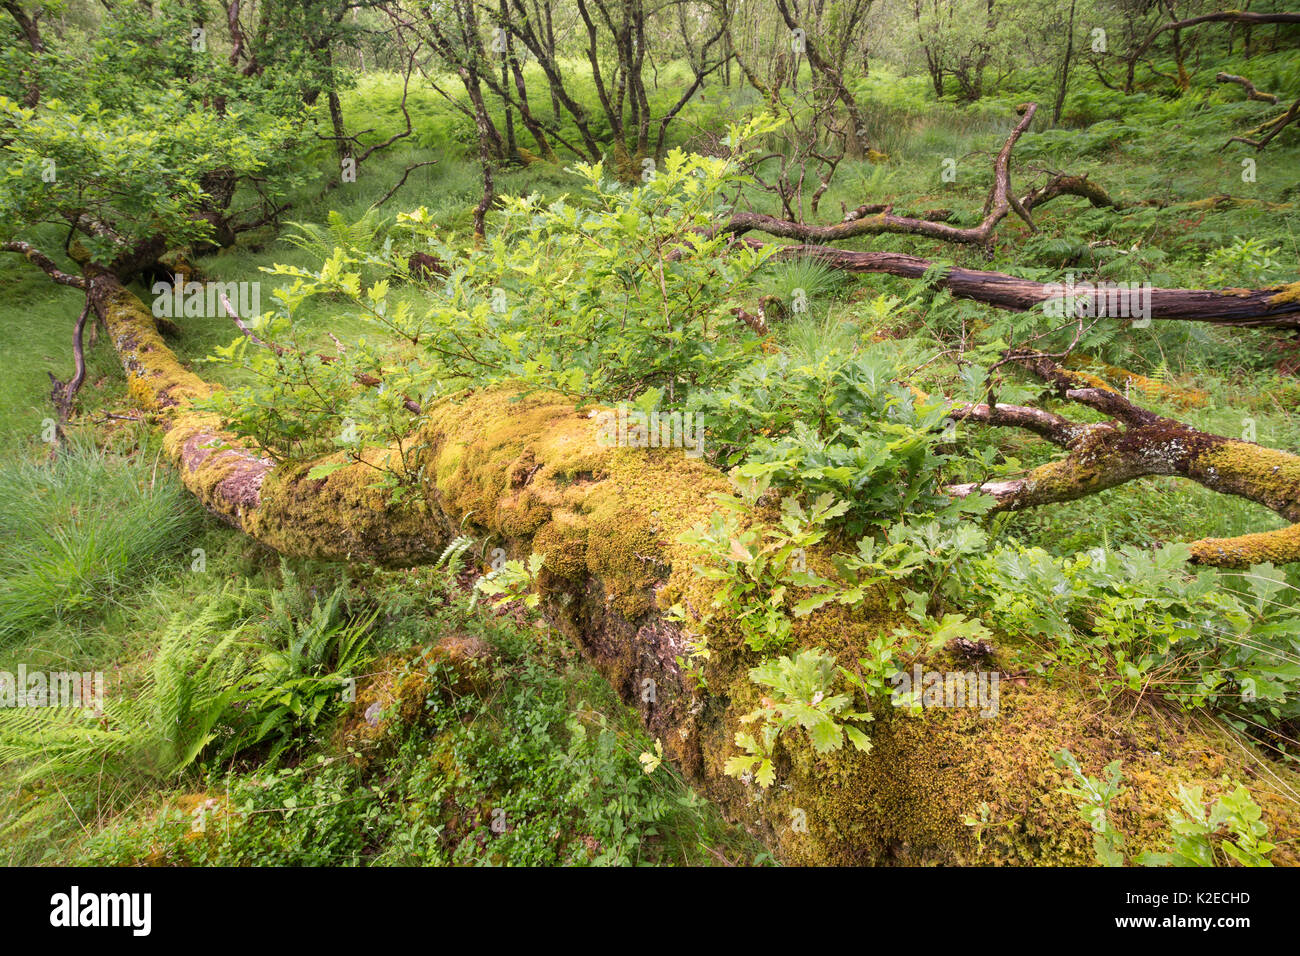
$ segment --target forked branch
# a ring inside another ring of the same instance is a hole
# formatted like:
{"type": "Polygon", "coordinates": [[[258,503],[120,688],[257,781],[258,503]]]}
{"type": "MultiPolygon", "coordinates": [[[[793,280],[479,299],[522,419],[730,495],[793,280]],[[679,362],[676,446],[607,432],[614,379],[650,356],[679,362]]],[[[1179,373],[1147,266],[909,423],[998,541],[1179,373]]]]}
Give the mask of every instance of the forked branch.
{"type": "Polygon", "coordinates": [[[1262,504],[1292,523],[1283,529],[1222,539],[1208,538],[1190,543],[1194,562],[1225,567],[1245,567],[1265,561],[1280,564],[1300,561],[1300,456],[1244,441],[1203,432],[1140,407],[1115,390],[1086,375],[1071,371],[1042,356],[1022,356],[1018,362],[1046,382],[1059,398],[1100,411],[1112,419],[1101,423],[1081,424],[1043,410],[1016,405],[978,404],[954,408],[953,417],[986,425],[1016,427],[1034,432],[1067,451],[1066,456],[1035,468],[1022,478],[951,486],[947,491],[958,498],[981,492],[994,498],[996,511],[1016,510],[1078,499],[1139,478],[1164,475],[1187,478],[1217,492],[1234,495],[1262,504]]]}

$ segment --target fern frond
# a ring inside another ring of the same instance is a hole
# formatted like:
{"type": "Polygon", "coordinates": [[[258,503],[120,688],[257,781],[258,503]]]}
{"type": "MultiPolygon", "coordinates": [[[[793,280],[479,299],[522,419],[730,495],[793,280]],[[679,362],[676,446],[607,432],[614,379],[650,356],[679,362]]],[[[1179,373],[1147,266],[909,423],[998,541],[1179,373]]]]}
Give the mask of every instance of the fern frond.
{"type": "Polygon", "coordinates": [[[474,544],[474,539],[466,535],[459,535],[450,542],[433,565],[434,570],[445,567],[447,576],[453,578],[458,575],[462,567],[464,553],[474,544]]]}

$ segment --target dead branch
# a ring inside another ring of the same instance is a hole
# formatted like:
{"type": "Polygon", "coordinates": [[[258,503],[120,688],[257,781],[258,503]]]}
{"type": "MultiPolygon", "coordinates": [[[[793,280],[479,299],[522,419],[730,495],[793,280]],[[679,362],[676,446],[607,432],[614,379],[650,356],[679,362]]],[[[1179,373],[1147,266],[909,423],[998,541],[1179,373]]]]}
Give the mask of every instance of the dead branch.
{"type": "Polygon", "coordinates": [[[770,329],[765,320],[760,309],[760,314],[751,313],[747,311],[742,307],[737,307],[731,310],[741,322],[748,326],[757,335],[765,337],[770,333],[770,329]]]}
{"type": "Polygon", "coordinates": [[[66,273],[58,269],[54,261],[48,256],[27,242],[15,240],[0,242],[0,251],[9,251],[19,253],[47,273],[51,279],[57,283],[85,290],[87,286],[86,280],[80,276],[66,273]]]}
{"type": "Polygon", "coordinates": [[[775,312],[777,318],[784,319],[789,315],[784,302],[776,295],[769,294],[763,296],[759,301],[757,314],[750,313],[742,307],[732,308],[732,313],[736,315],[739,320],[748,326],[757,334],[761,336],[767,336],[770,332],[769,311],[775,312]]]}
{"type": "Polygon", "coordinates": [[[1224,148],[1233,142],[1241,142],[1261,151],[1280,131],[1288,126],[1300,116],[1300,99],[1297,99],[1284,113],[1258,126],[1241,136],[1233,136],[1224,144],[1224,148]],[[1254,139],[1249,137],[1259,137],[1254,139]]]}
{"type": "MultiPolygon", "coordinates": [[[[794,216],[785,219],[752,212],[736,212],[727,222],[708,231],[709,236],[725,234],[738,236],[756,230],[777,237],[817,243],[834,242],[858,236],[890,233],[916,235],[960,244],[987,244],[995,228],[1008,213],[1014,212],[1032,228],[1036,229],[1029,214],[1031,210],[1063,195],[1083,197],[1096,207],[1123,208],[1105,190],[1085,177],[1056,173],[1043,185],[1018,198],[1010,192],[1010,156],[1015,144],[1032,121],[1037,105],[1030,103],[1020,107],[1021,120],[1011,132],[994,161],[994,182],[986,202],[984,218],[978,226],[965,228],[948,225],[951,212],[927,220],[893,215],[889,204],[868,204],[846,214],[840,223],[826,225],[807,225],[794,216]]],[[[781,191],[783,203],[789,215],[792,207],[781,191]]]]}
{"type": "Polygon", "coordinates": [[[436,164],[437,160],[428,160],[407,165],[402,175],[395,185],[386,192],[379,200],[372,204],[370,208],[374,209],[380,207],[390,199],[405,184],[410,173],[416,169],[426,166],[436,164]]]}
{"type": "Polygon", "coordinates": [[[835,96],[824,88],[814,85],[801,100],[794,102],[779,101],[769,104],[769,109],[782,111],[786,120],[782,128],[785,147],[748,160],[745,165],[747,171],[759,185],[779,198],[785,217],[796,223],[804,224],[805,188],[811,177],[814,181],[808,205],[814,215],[849,147],[847,130],[835,121],[835,96]],[[762,168],[773,161],[779,166],[774,176],[762,172],[762,168]]]}
{"type": "MultiPolygon", "coordinates": [[[[245,337],[254,344],[272,351],[279,356],[297,354],[294,350],[265,340],[258,336],[247,323],[240,318],[226,295],[222,292],[220,299],[224,309],[245,337]]],[[[355,372],[353,376],[356,382],[367,387],[376,388],[382,386],[382,378],[365,373],[355,372]]],[[[408,396],[403,396],[403,406],[413,414],[418,415],[423,411],[421,405],[408,396]]],[[[317,358],[324,364],[332,364],[337,357],[318,353],[317,358]]],[[[335,338],[341,356],[344,350],[335,338]]]]}
{"type": "Polygon", "coordinates": [[[71,417],[74,401],[86,378],[86,366],[84,348],[84,330],[92,307],[89,295],[74,326],[73,338],[74,372],[72,379],[64,383],[48,372],[51,383],[51,399],[58,413],[60,423],[66,423],[71,417]]]}
{"type": "MultiPolygon", "coordinates": [[[[1150,315],[1151,319],[1195,321],[1242,328],[1300,329],[1300,282],[1257,290],[1194,290],[1150,288],[1150,315]]],[[[956,297],[969,299],[1011,311],[1029,311],[1062,294],[1057,284],[1045,284],[1000,273],[952,267],[945,270],[937,284],[956,297]]],[[[908,254],[879,251],[850,251],[830,246],[801,244],[775,247],[777,259],[815,258],[831,268],[857,273],[881,273],[907,278],[921,278],[935,267],[932,261],[908,254]]],[[[1104,291],[1081,296],[1095,316],[1108,316],[1104,291]]],[[[766,245],[750,239],[739,239],[754,248],[762,249],[766,245]]]]}
{"type": "Polygon", "coordinates": [[[1247,100],[1261,101],[1274,105],[1278,105],[1279,99],[1276,95],[1262,92],[1257,89],[1251,81],[1243,77],[1219,71],[1215,78],[1217,83],[1233,83],[1243,86],[1247,93],[1247,100]]]}
{"type": "MultiPolygon", "coordinates": [[[[1252,25],[1291,24],[1300,23],[1300,13],[1287,12],[1273,13],[1254,13],[1233,10],[1212,13],[1175,21],[1169,21],[1154,28],[1147,36],[1127,57],[1132,63],[1136,63],[1159,37],[1168,31],[1178,31],[1205,23],[1242,23],[1252,25]]],[[[1130,80],[1129,87],[1131,88],[1132,70],[1130,66],[1130,80]]]]}
{"type": "Polygon", "coordinates": [[[387,148],[399,140],[409,137],[412,132],[412,124],[407,102],[408,98],[409,82],[414,63],[415,57],[422,44],[418,40],[410,50],[404,75],[403,90],[400,107],[405,123],[405,128],[382,141],[368,147],[355,159],[358,167],[369,157],[376,152],[387,148]]]}
{"type": "Polygon", "coordinates": [[[981,492],[994,498],[996,511],[1017,510],[1081,498],[1145,476],[1173,476],[1187,478],[1217,492],[1234,495],[1264,505],[1293,524],[1283,529],[1225,539],[1204,539],[1190,543],[1194,562],[1225,567],[1244,567],[1267,561],[1278,564],[1300,561],[1300,456],[1201,431],[1138,406],[1119,392],[1089,376],[1069,370],[1041,355],[1018,356],[1017,362],[1047,383],[1060,399],[1089,407],[1111,417],[1108,422],[1080,424],[1044,410],[1014,405],[966,405],[953,409],[952,418],[993,426],[1006,426],[1026,429],[1067,450],[1066,456],[1036,468],[1023,478],[952,486],[946,489],[957,498],[981,492]]]}

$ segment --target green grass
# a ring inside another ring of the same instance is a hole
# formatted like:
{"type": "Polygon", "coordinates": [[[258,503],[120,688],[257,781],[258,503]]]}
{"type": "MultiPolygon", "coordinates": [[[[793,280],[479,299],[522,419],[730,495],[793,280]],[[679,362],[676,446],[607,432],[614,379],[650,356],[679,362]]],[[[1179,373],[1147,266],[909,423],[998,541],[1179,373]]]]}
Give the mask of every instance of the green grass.
{"type": "Polygon", "coordinates": [[[0,647],[22,640],[39,626],[76,620],[100,611],[133,584],[158,573],[164,563],[180,564],[184,547],[198,522],[198,509],[173,472],[161,464],[161,451],[125,455],[104,450],[83,439],[67,443],[51,463],[14,459],[0,467],[0,647]]]}
{"type": "MultiPolygon", "coordinates": [[[[44,274],[16,255],[0,255],[0,289],[4,290],[0,308],[0,355],[5,356],[5,373],[0,378],[0,451],[18,448],[35,449],[45,445],[43,436],[54,413],[50,402],[50,372],[63,381],[72,377],[72,328],[85,298],[79,290],[52,283],[44,274]]],[[[119,389],[113,397],[120,400],[121,368],[110,348],[102,347],[87,349],[87,384],[83,393],[90,409],[96,409],[97,383],[119,389]]],[[[41,235],[42,248],[58,249],[62,238],[48,232],[41,235]]],[[[61,266],[75,272],[75,266],[65,262],[61,266]]]]}

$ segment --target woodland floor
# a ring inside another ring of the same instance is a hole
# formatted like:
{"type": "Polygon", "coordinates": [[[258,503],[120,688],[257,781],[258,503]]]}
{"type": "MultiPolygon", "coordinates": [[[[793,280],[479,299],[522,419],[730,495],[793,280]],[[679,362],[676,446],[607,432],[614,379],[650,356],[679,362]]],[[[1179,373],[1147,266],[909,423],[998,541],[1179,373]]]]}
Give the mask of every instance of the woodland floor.
{"type": "MultiPolygon", "coordinates": [[[[0,643],[6,660],[44,668],[105,671],[128,688],[145,684],[165,634],[238,591],[240,626],[270,634],[284,626],[283,607],[322,608],[342,588],[335,616],[318,630],[332,635],[374,612],[362,672],[392,674],[381,723],[390,738],[382,774],[348,753],[350,734],[369,732],[334,716],[300,719],[297,745],[264,763],[244,756],[172,779],[147,773],[104,774],[96,787],[66,791],[0,777],[0,858],[5,862],[356,863],[765,863],[768,852],[687,788],[667,764],[647,775],[639,758],[655,745],[589,666],[535,615],[470,608],[464,581],[432,569],[379,573],[281,559],[197,511],[159,457],[158,441],[128,402],[122,369],[103,338],[92,348],[62,485],[22,498],[50,411],[47,370],[67,375],[69,330],[81,300],[11,257],[0,265],[0,533],[42,535],[43,572],[0,581],[0,643]],[[412,679],[406,649],[451,638],[494,649],[482,655],[483,681],[469,686],[436,668],[412,679]],[[497,809],[523,823],[497,835],[491,827],[497,809]],[[251,823],[231,824],[230,807],[255,809],[251,823]]],[[[1069,98],[1063,128],[1026,135],[1015,154],[1016,181],[1024,188],[1043,178],[1034,167],[1088,175],[1120,200],[1162,202],[1116,212],[1065,198],[1036,214],[1039,234],[1006,219],[992,261],[979,252],[897,235],[847,243],[848,248],[892,249],[1049,281],[1071,265],[1171,287],[1259,286],[1293,279],[1300,254],[1300,136],[1282,136],[1257,158],[1257,181],[1242,182],[1242,147],[1218,148],[1265,109],[1222,90],[1208,98],[1120,97],[1091,86],[1069,98]]],[[[1145,406],[1211,432],[1300,452],[1300,343],[1267,333],[1158,322],[1145,329],[1113,327],[1080,345],[1145,406]]],[[[866,99],[885,163],[847,163],[821,204],[820,221],[837,221],[844,206],[889,199],[899,212],[944,207],[977,219],[995,153],[1024,94],[986,99],[972,109],[931,103],[920,79],[871,78],[866,99]],[[940,178],[945,157],[957,159],[956,182],[940,178]]],[[[1263,507],[1172,479],[1147,479],[1068,504],[998,518],[995,532],[1058,554],[1234,535],[1283,525],[1263,507]]],[[[810,311],[775,330],[783,345],[814,350],[827,341],[890,341],[900,354],[924,359],[935,332],[988,321],[990,309],[914,291],[914,283],[880,276],[850,278],[789,264],[771,267],[766,280],[782,299],[797,287],[807,290],[810,311]],[[881,323],[872,320],[871,300],[887,293],[909,302],[881,323]]],[[[408,162],[433,157],[381,211],[386,215],[423,203],[446,230],[466,231],[481,189],[476,171],[454,144],[455,119],[432,98],[413,102],[417,142],[384,155],[368,178],[297,206],[289,219],[322,223],[331,209],[354,224],[408,162]]],[[[210,279],[252,282],[273,262],[308,264],[314,255],[267,232],[254,244],[197,261],[210,279]]],[[[227,369],[200,363],[238,333],[224,318],[184,320],[171,346],[210,380],[222,381],[227,369]]],[[[370,80],[346,104],[357,128],[393,125],[401,82],[370,80]]],[[[559,169],[537,165],[497,176],[500,193],[562,194],[573,180],[559,169]]],[[[680,129],[708,128],[751,91],[713,86],[689,106],[680,129]]],[[[1006,469],[1030,467],[1054,456],[1044,443],[1009,432],[997,436],[1006,469]]],[[[354,332],[342,310],[324,303],[310,320],[321,344],[354,332]]],[[[1263,89],[1289,64],[1260,58],[1220,68],[1250,74],[1263,89]]],[[[955,372],[938,362],[914,383],[942,394],[955,372]]],[[[1287,581],[1300,589],[1300,570],[1292,565],[1287,581]]]]}

